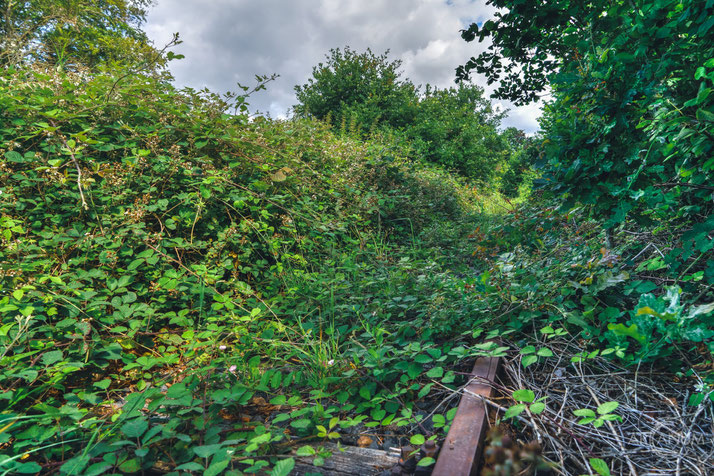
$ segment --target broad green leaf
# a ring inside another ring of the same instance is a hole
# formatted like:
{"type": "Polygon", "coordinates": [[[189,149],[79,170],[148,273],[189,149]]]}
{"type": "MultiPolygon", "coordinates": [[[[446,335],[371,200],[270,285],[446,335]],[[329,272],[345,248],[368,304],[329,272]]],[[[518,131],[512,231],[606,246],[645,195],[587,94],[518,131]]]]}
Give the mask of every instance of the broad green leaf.
{"type": "Polygon", "coordinates": [[[520,389],[515,391],[512,395],[515,400],[521,402],[529,403],[535,401],[535,394],[532,390],[528,389],[520,389]]]}
{"type": "Polygon", "coordinates": [[[137,438],[144,434],[148,428],[148,422],[141,418],[136,418],[122,425],[121,430],[128,438],[137,438]]]}
{"type": "Polygon", "coordinates": [[[60,350],[56,350],[54,351],[50,351],[43,354],[41,359],[43,364],[47,366],[51,365],[63,359],[63,352],[60,350]]]}
{"type": "Polygon", "coordinates": [[[504,419],[514,418],[524,411],[526,409],[526,405],[524,404],[516,404],[518,405],[511,406],[504,414],[504,419]]]}
{"type": "Polygon", "coordinates": [[[537,402],[532,404],[529,408],[532,413],[537,415],[541,413],[545,410],[545,406],[546,406],[544,402],[537,402]]]}
{"type": "Polygon", "coordinates": [[[524,368],[529,366],[537,362],[539,358],[535,355],[531,354],[530,355],[526,355],[522,357],[521,362],[524,368]]]}
{"type": "Polygon", "coordinates": [[[288,476],[292,471],[295,466],[295,460],[292,458],[287,458],[282,460],[275,464],[275,465],[270,473],[271,476],[288,476]]]}
{"type": "Polygon", "coordinates": [[[616,409],[619,405],[619,403],[615,401],[610,401],[612,402],[606,402],[602,404],[597,408],[597,412],[601,415],[604,415],[610,413],[616,409]]]}
{"type": "Polygon", "coordinates": [[[300,429],[304,429],[308,427],[312,424],[312,420],[305,418],[301,419],[297,420],[291,421],[290,425],[294,428],[300,429]]]}
{"type": "Polygon", "coordinates": [[[444,369],[441,367],[435,367],[431,369],[426,373],[426,377],[433,378],[438,378],[442,377],[444,373],[444,369]]]}
{"type": "Polygon", "coordinates": [[[302,457],[307,457],[312,456],[316,454],[316,450],[311,446],[307,445],[301,447],[296,451],[296,455],[302,457]]]}
{"type": "Polygon", "coordinates": [[[599,458],[589,458],[589,462],[593,470],[597,472],[601,476],[611,476],[611,473],[605,461],[599,458]]]}

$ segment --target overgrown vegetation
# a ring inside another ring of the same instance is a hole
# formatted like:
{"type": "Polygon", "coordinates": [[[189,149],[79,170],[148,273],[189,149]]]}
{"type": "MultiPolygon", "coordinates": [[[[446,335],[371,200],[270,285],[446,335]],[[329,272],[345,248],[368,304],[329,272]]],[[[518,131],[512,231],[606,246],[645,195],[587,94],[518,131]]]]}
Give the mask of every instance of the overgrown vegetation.
{"type": "MultiPolygon", "coordinates": [[[[331,50],[326,63],[316,66],[306,84],[295,87],[299,104],[294,107],[297,117],[310,117],[332,123],[343,133],[364,137],[376,131],[386,131],[404,139],[412,147],[409,156],[436,164],[490,188],[509,172],[511,182],[525,177],[517,170],[530,168],[531,163],[523,160],[516,166],[513,160],[522,148],[509,140],[514,137],[513,133],[503,133],[498,129],[506,111],[496,111],[485,97],[483,89],[473,84],[460,84],[457,88],[439,89],[426,84],[424,91],[407,79],[401,79],[400,60],[389,61],[387,53],[376,55],[369,50],[361,54],[347,48],[331,50]]],[[[510,193],[518,195],[519,183],[507,183],[510,193]]]]}
{"type": "MultiPolygon", "coordinates": [[[[297,117],[283,121],[248,116],[247,94],[218,95],[174,88],[163,66],[177,56],[149,46],[140,30],[144,2],[0,2],[4,32],[17,38],[0,46],[0,471],[4,474],[289,474],[298,458],[320,465],[330,456],[329,441],[351,442],[356,434],[395,435],[393,445],[439,438],[448,427],[469,360],[482,355],[508,356],[529,373],[538,368],[554,372],[564,357],[583,380],[582,366],[597,359],[606,368],[631,368],[679,382],[696,417],[711,410],[714,300],[711,129],[714,59],[712,2],[673,1],[562,3],[489,2],[502,9],[496,19],[463,32],[465,39],[492,37],[493,47],[458,71],[463,76],[473,69],[500,83],[497,96],[526,103],[549,85],[552,93],[538,138],[500,127],[501,118],[475,85],[419,91],[385,55],[335,49],[298,91],[297,117]],[[525,199],[535,175],[538,189],[525,199]]],[[[518,387],[504,418],[536,427],[535,416],[565,432],[570,424],[611,427],[623,420],[615,394],[576,406],[570,421],[551,409],[547,391],[518,387]]],[[[562,470],[611,474],[638,462],[613,460],[585,444],[580,430],[572,443],[582,451],[561,459],[562,470]]],[[[526,471],[549,464],[534,456],[526,471]]],[[[263,76],[254,91],[271,81],[263,76]]]]}
{"type": "MultiPolygon", "coordinates": [[[[493,0],[488,3],[500,9],[494,19],[461,32],[466,41],[491,39],[487,51],[470,60],[456,72],[464,80],[474,70],[498,85],[494,96],[524,104],[537,98],[548,86],[551,96],[541,123],[539,199],[483,236],[483,248],[500,256],[484,258],[486,263],[496,263],[500,284],[519,304],[506,317],[510,326],[531,332],[562,327],[580,339],[584,354],[572,356],[577,365],[600,354],[616,363],[670,372],[658,379],[689,382],[685,394],[667,396],[697,409],[696,415],[712,410],[714,375],[711,371],[714,329],[714,246],[712,204],[712,130],[714,111],[711,93],[714,76],[714,2],[677,1],[605,2],[526,2],[493,0]]],[[[605,464],[602,458],[590,465],[599,474],[653,470],[646,458],[634,463],[623,445],[623,457],[605,464]]],[[[711,465],[711,461],[694,461],[689,469],[711,465]]],[[[532,353],[524,353],[522,364],[533,365],[532,353]]],[[[680,472],[681,457],[668,471],[680,472]]],[[[597,415],[591,410],[583,409],[578,415],[597,415]]]]}

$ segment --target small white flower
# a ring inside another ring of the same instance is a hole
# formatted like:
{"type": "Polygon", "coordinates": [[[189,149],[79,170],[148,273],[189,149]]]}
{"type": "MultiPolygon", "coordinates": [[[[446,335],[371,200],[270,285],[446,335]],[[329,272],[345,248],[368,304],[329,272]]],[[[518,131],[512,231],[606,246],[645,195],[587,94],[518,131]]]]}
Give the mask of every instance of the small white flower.
{"type": "Polygon", "coordinates": [[[332,359],[327,362],[327,366],[331,366],[334,365],[335,361],[336,360],[332,359]]]}
{"type": "Polygon", "coordinates": [[[235,365],[231,365],[228,369],[228,371],[234,374],[235,374],[235,372],[237,368],[237,366],[235,365]]]}
{"type": "Polygon", "coordinates": [[[220,345],[219,348],[219,350],[224,350],[228,347],[224,345],[220,345]]]}

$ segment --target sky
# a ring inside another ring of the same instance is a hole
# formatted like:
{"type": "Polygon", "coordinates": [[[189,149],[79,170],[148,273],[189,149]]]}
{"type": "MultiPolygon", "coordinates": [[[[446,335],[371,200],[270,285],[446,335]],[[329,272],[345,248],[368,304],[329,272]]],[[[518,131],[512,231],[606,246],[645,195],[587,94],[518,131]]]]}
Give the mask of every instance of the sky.
{"type": "MultiPolygon", "coordinates": [[[[477,42],[468,43],[461,39],[459,31],[474,22],[480,23],[491,17],[494,11],[484,0],[156,0],[156,4],[150,9],[145,30],[156,46],[163,47],[176,31],[184,42],[171,50],[178,54],[186,55],[184,59],[170,62],[170,68],[178,87],[187,86],[198,89],[206,87],[215,92],[237,91],[237,83],[253,87],[256,74],[265,75],[277,73],[280,77],[248,100],[252,109],[279,118],[288,116],[292,106],[297,103],[293,86],[306,83],[314,66],[323,61],[331,48],[349,47],[359,52],[370,48],[377,55],[389,50],[389,60],[402,60],[403,78],[407,78],[415,84],[430,84],[441,88],[454,86],[455,68],[486,48],[477,42]]],[[[505,101],[493,100],[495,104],[510,110],[509,115],[503,122],[503,127],[514,126],[531,133],[538,129],[537,119],[540,114],[540,103],[517,108],[505,101]]],[[[485,78],[474,76],[472,81],[490,92],[493,88],[486,85],[485,78]]]]}

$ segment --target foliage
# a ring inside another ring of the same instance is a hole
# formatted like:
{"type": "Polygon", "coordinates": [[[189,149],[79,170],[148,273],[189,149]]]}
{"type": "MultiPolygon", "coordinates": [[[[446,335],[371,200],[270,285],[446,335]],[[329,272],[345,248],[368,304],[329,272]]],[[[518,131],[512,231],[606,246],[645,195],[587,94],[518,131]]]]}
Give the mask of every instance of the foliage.
{"type": "Polygon", "coordinates": [[[135,63],[143,58],[152,57],[154,63],[159,60],[140,27],[145,18],[148,0],[103,0],[99,1],[73,0],[66,1],[36,0],[19,2],[10,0],[0,1],[0,65],[17,65],[24,62],[40,62],[76,70],[83,67],[94,68],[99,65],[135,63]]]}
{"type": "Polygon", "coordinates": [[[496,177],[499,170],[509,158],[510,151],[498,129],[504,114],[494,111],[490,102],[483,97],[483,89],[477,86],[461,84],[458,88],[441,89],[433,88],[427,85],[424,95],[419,99],[417,112],[413,120],[404,130],[404,134],[410,141],[417,155],[484,184],[488,183],[496,177]]]}
{"type": "MultiPolygon", "coordinates": [[[[316,66],[308,83],[295,88],[299,104],[294,107],[297,117],[310,117],[329,122],[357,137],[366,137],[376,132],[398,135],[412,150],[411,155],[454,171],[484,186],[497,177],[520,148],[510,148],[505,136],[498,131],[504,112],[497,112],[483,95],[483,88],[469,84],[461,84],[458,88],[438,89],[427,85],[423,94],[409,80],[400,78],[400,61],[388,61],[388,52],[376,57],[370,50],[359,54],[348,48],[331,50],[327,63],[316,66]]],[[[521,177],[519,173],[513,173],[510,179],[517,192],[521,177]]]]}
{"type": "Polygon", "coordinates": [[[388,61],[388,52],[376,56],[370,49],[363,53],[358,53],[347,47],[342,50],[338,48],[330,50],[326,63],[320,63],[313,68],[312,76],[306,84],[294,87],[299,103],[294,109],[297,117],[311,117],[322,120],[328,119],[336,124],[354,123],[358,131],[363,132],[382,124],[395,128],[405,127],[412,121],[415,113],[417,93],[415,86],[407,80],[400,79],[400,61],[388,61]]]}
{"type": "MultiPolygon", "coordinates": [[[[706,393],[706,386],[714,383],[714,376],[700,366],[712,360],[714,328],[714,296],[711,292],[712,277],[701,264],[701,256],[690,249],[687,263],[681,264],[682,249],[697,235],[695,229],[682,233],[664,228],[644,229],[629,221],[628,228],[610,237],[598,221],[588,217],[584,207],[562,213],[555,206],[544,209],[540,203],[514,209],[509,215],[496,216],[473,233],[474,267],[480,275],[474,288],[502,320],[501,325],[528,334],[538,333],[547,338],[569,332],[582,338],[586,346],[574,362],[581,362],[598,355],[608,356],[626,363],[651,363],[707,383],[698,392],[706,393]],[[618,245],[614,248],[608,247],[608,238],[618,245]],[[666,254],[659,251],[666,246],[673,250],[666,254]]],[[[519,343],[522,365],[527,366],[552,353],[549,349],[532,345],[528,337],[519,343]]],[[[711,238],[699,238],[711,245],[711,238]]]]}
{"type": "MultiPolygon", "coordinates": [[[[525,285],[540,304],[554,308],[565,320],[566,328],[582,329],[582,336],[605,343],[610,354],[639,363],[666,358],[673,369],[696,356],[710,361],[712,329],[711,310],[713,274],[709,271],[713,260],[711,188],[711,91],[714,48],[711,34],[714,2],[670,1],[616,2],[517,2],[494,0],[489,3],[501,9],[495,19],[462,32],[465,39],[493,40],[487,52],[471,60],[458,71],[463,79],[471,69],[486,74],[491,82],[500,81],[495,96],[528,103],[549,85],[553,99],[546,107],[539,151],[544,179],[541,184],[565,216],[553,222],[554,211],[541,212],[503,224],[484,247],[496,245],[509,248],[508,260],[516,261],[506,277],[511,294],[525,285]],[[516,271],[527,262],[537,280],[530,284],[516,271]]],[[[527,323],[541,313],[532,313],[527,323]]]]}
{"type": "Polygon", "coordinates": [[[475,24],[463,33],[466,40],[492,38],[489,51],[470,61],[460,71],[462,75],[473,69],[486,74],[490,81],[501,81],[496,96],[523,102],[531,101],[549,83],[554,99],[547,108],[543,123],[544,151],[551,190],[565,199],[565,207],[580,202],[591,206],[594,212],[609,219],[608,227],[621,223],[630,215],[645,223],[676,215],[692,218],[711,212],[706,204],[711,193],[711,125],[714,114],[711,92],[714,51],[711,30],[714,26],[712,2],[668,0],[639,2],[635,9],[630,2],[517,2],[494,0],[491,4],[504,10],[480,28],[475,24]]]}
{"type": "MultiPolygon", "coordinates": [[[[427,398],[436,382],[454,389],[463,379],[449,369],[461,359],[505,350],[492,343],[472,346],[475,331],[488,316],[464,289],[462,272],[448,265],[439,230],[448,230],[452,241],[470,226],[473,191],[436,168],[410,162],[387,134],[364,142],[333,134],[324,124],[301,120],[284,122],[224,113],[245,106],[243,96],[220,97],[190,90],[178,91],[155,76],[138,74],[122,78],[98,73],[89,77],[35,66],[3,70],[0,79],[0,240],[0,313],[0,470],[21,473],[64,474],[200,471],[207,475],[271,470],[276,475],[290,471],[295,440],[316,440],[315,459],[330,456],[319,445],[354,426],[412,428],[426,418],[414,403],[427,398]],[[469,316],[454,326],[453,314],[469,316]]],[[[451,412],[430,416],[434,431],[445,431],[451,412]]]]}
{"type": "Polygon", "coordinates": [[[503,166],[504,170],[498,182],[498,189],[505,197],[514,198],[523,195],[530,190],[533,181],[538,176],[535,166],[539,159],[540,152],[538,147],[539,139],[534,136],[526,136],[524,132],[513,127],[503,130],[502,137],[508,145],[509,150],[507,155],[508,159],[503,166]]]}

